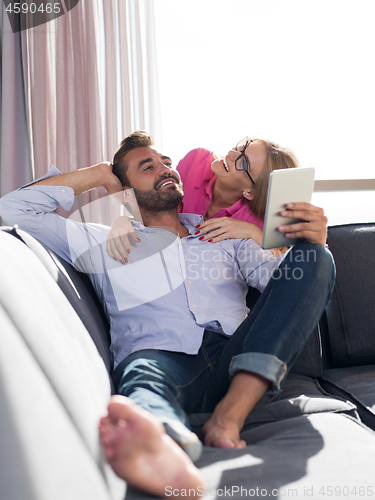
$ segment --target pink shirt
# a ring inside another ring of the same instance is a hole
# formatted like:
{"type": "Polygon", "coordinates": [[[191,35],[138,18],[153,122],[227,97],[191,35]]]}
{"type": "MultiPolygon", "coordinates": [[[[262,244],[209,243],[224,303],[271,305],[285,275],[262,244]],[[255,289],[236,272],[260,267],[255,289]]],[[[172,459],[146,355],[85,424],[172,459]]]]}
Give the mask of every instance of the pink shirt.
{"type": "MultiPolygon", "coordinates": [[[[177,168],[184,186],[184,198],[179,210],[180,213],[187,213],[205,215],[210,204],[212,197],[213,186],[217,176],[211,171],[211,164],[218,157],[213,153],[203,148],[199,148],[191,151],[178,163],[177,168]]],[[[213,215],[212,218],[227,217],[233,217],[246,222],[252,223],[263,229],[263,221],[256,216],[251,210],[243,197],[231,206],[220,210],[213,215]]]]}

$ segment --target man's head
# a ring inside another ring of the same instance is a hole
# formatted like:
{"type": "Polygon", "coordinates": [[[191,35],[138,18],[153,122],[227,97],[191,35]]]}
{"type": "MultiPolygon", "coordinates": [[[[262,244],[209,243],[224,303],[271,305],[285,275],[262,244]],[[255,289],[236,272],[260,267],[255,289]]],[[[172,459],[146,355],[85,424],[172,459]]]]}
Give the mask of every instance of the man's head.
{"type": "Polygon", "coordinates": [[[152,136],[148,133],[144,131],[136,131],[123,139],[118,150],[116,152],[114,156],[113,163],[113,172],[119,179],[122,185],[129,187],[129,181],[126,173],[128,168],[128,164],[124,157],[130,152],[135,149],[146,147],[154,146],[154,140],[152,136]]]}
{"type": "Polygon", "coordinates": [[[136,131],[125,138],[121,143],[120,147],[114,156],[113,163],[113,173],[119,178],[124,189],[129,188],[133,188],[140,209],[155,213],[158,212],[176,210],[183,198],[182,184],[178,173],[172,167],[172,162],[170,158],[160,153],[154,145],[154,141],[152,137],[149,133],[142,131],[136,131]]]}

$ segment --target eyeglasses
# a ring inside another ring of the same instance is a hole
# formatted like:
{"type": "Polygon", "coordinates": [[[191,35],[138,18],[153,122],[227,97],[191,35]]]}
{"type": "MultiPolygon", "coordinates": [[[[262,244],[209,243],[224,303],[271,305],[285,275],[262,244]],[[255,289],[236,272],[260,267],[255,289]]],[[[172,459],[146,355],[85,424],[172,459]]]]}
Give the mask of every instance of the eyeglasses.
{"type": "Polygon", "coordinates": [[[235,161],[235,166],[236,170],[241,171],[245,171],[253,185],[255,185],[255,183],[253,179],[250,174],[250,162],[246,155],[245,154],[246,149],[253,140],[248,140],[245,144],[240,154],[235,161]]]}

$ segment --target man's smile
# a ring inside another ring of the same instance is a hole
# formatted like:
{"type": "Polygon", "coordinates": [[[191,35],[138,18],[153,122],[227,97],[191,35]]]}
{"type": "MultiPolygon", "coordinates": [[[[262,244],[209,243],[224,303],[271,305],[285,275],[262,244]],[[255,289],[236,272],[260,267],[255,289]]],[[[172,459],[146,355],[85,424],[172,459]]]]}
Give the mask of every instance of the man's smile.
{"type": "Polygon", "coordinates": [[[175,184],[175,181],[173,180],[168,180],[164,182],[160,185],[159,184],[159,188],[161,188],[171,184],[175,184]]]}
{"type": "Polygon", "coordinates": [[[171,176],[168,176],[168,178],[164,178],[156,187],[156,189],[158,189],[163,188],[167,186],[172,185],[178,186],[180,181],[171,176]]]}

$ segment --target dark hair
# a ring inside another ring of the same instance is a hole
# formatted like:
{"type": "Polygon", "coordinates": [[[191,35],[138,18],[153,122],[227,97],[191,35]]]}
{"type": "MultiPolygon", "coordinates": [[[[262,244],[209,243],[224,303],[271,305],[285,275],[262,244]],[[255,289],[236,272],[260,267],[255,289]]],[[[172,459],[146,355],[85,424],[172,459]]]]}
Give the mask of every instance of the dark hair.
{"type": "Polygon", "coordinates": [[[126,173],[128,166],[124,158],[126,154],[135,149],[146,147],[154,145],[154,140],[152,136],[147,132],[140,130],[132,133],[123,139],[118,150],[116,152],[113,159],[113,172],[119,179],[122,185],[131,187],[126,173]]]}

